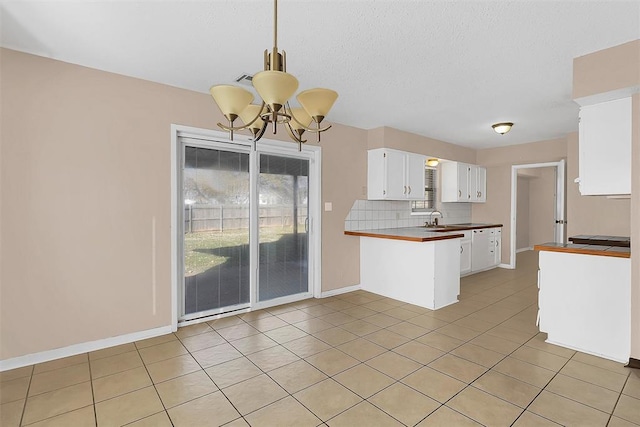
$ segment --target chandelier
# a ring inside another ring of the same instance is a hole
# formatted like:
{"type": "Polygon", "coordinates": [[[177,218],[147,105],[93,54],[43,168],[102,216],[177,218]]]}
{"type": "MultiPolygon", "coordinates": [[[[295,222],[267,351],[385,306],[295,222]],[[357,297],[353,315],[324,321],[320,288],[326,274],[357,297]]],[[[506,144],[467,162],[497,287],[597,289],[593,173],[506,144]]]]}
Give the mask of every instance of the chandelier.
{"type": "Polygon", "coordinates": [[[278,125],[283,125],[292,139],[297,142],[301,151],[301,144],[307,142],[302,136],[306,132],[317,133],[317,141],[320,142],[320,133],[328,130],[331,126],[321,127],[321,123],[328,113],[338,96],[337,92],[329,89],[319,88],[310,89],[300,92],[296,98],[302,107],[291,108],[289,101],[298,88],[298,79],[286,71],[286,52],[277,50],[277,0],[274,0],[274,45],[270,54],[268,50],[264,50],[264,70],[253,75],[252,84],[262,100],[261,105],[252,104],[254,97],[252,93],[240,87],[229,85],[218,85],[211,87],[210,93],[229,124],[217,123],[219,127],[229,132],[231,141],[235,131],[247,130],[251,133],[253,141],[257,141],[263,136],[268,125],[272,124],[273,134],[277,133],[278,125]],[[244,124],[243,126],[233,126],[238,116],[244,124]]]}

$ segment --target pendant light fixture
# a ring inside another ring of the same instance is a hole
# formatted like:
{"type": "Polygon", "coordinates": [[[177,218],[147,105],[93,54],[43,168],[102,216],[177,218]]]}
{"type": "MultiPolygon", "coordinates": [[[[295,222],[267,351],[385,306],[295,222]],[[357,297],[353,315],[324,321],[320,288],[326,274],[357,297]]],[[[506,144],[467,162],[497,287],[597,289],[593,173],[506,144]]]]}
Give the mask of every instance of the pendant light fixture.
{"type": "Polygon", "coordinates": [[[510,131],[513,125],[513,123],[509,122],[501,122],[503,123],[498,123],[491,125],[494,130],[494,131],[502,135],[510,131]]]}
{"type": "Polygon", "coordinates": [[[273,134],[277,133],[278,125],[283,125],[292,139],[299,144],[300,151],[301,144],[307,142],[303,137],[304,132],[317,133],[317,141],[320,142],[320,133],[328,130],[331,126],[321,127],[322,122],[338,97],[337,92],[329,89],[318,88],[302,91],[296,97],[301,107],[292,108],[288,101],[298,89],[298,79],[286,71],[286,52],[277,50],[277,0],[274,0],[274,45],[270,54],[268,50],[264,50],[264,70],[253,76],[252,83],[261,99],[261,105],[252,104],[254,97],[252,93],[240,87],[228,85],[217,85],[210,88],[210,93],[229,124],[218,123],[219,127],[228,131],[232,141],[235,131],[247,130],[251,133],[253,141],[257,141],[263,136],[268,125],[272,124],[273,134]],[[245,124],[241,126],[233,126],[238,117],[245,124]]]}

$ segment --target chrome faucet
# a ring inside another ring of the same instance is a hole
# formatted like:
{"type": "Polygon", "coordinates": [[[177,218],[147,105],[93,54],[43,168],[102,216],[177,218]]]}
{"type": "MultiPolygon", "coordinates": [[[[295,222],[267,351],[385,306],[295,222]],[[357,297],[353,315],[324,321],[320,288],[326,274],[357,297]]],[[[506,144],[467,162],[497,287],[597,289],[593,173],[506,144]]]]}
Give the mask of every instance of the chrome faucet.
{"type": "Polygon", "coordinates": [[[433,215],[434,213],[438,213],[442,219],[443,215],[440,211],[436,210],[434,210],[429,213],[429,222],[428,220],[425,224],[425,227],[434,227],[438,226],[438,218],[433,219],[433,215]]]}

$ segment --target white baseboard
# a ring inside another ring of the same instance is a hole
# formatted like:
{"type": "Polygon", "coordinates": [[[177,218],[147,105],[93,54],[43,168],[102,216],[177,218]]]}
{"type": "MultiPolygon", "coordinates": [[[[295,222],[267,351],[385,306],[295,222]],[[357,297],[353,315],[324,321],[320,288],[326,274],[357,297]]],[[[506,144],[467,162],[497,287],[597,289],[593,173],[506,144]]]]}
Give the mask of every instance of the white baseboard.
{"type": "Polygon", "coordinates": [[[132,333],[93,341],[76,344],[65,347],[45,351],[12,358],[4,360],[0,360],[0,372],[21,367],[28,366],[53,360],[85,353],[132,342],[167,334],[173,331],[172,325],[132,333]]]}
{"type": "Polygon", "coordinates": [[[529,251],[533,250],[533,247],[528,247],[526,248],[517,249],[516,252],[516,253],[520,253],[522,252],[529,251]]]}
{"type": "Polygon", "coordinates": [[[498,268],[509,269],[513,269],[515,268],[510,265],[511,264],[505,264],[503,263],[498,265],[498,268]]]}
{"type": "Polygon", "coordinates": [[[361,285],[359,284],[357,285],[349,286],[332,290],[324,292],[321,293],[320,298],[324,298],[328,297],[342,294],[362,289],[361,285]]]}

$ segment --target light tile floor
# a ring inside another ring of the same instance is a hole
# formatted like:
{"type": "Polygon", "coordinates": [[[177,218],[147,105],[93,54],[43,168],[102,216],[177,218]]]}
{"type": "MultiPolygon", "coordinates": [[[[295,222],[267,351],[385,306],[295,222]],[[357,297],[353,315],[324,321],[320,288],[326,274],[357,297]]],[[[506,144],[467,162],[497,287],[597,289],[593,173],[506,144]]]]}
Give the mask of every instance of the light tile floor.
{"type": "Polygon", "coordinates": [[[324,299],[314,299],[181,328],[177,333],[1,373],[1,425],[66,426],[210,426],[402,426],[545,426],[549,425],[610,426],[640,425],[640,372],[617,363],[545,343],[535,324],[537,308],[536,252],[520,253],[516,270],[497,269],[463,278],[460,302],[435,312],[362,291],[324,299]]]}

